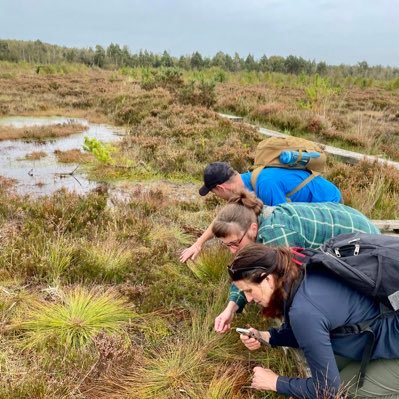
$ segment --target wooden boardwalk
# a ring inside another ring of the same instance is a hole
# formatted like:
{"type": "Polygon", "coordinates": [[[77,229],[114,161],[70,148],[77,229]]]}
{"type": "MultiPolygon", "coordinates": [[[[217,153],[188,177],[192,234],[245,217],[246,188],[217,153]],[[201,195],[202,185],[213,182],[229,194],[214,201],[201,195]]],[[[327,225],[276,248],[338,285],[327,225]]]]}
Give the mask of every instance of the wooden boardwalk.
{"type": "MultiPolygon", "coordinates": [[[[384,163],[393,167],[399,170],[399,162],[390,161],[379,157],[368,155],[363,154],[356,152],[345,150],[320,143],[318,143],[325,151],[327,153],[338,157],[346,162],[353,164],[365,159],[369,161],[374,162],[374,161],[384,163]]],[[[249,125],[258,129],[258,131],[267,136],[274,137],[285,137],[290,136],[280,132],[250,124],[249,125]]],[[[222,117],[234,121],[238,121],[242,122],[243,118],[238,116],[223,114],[218,114],[222,117]]]]}

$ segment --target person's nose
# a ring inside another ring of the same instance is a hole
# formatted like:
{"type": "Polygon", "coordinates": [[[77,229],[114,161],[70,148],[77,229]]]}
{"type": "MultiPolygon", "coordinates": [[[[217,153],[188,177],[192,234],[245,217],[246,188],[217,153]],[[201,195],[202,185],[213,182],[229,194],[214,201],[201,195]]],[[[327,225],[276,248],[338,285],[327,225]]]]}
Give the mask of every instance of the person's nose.
{"type": "Polygon", "coordinates": [[[252,302],[254,298],[253,297],[251,294],[247,293],[245,293],[245,295],[247,302],[252,302]]]}
{"type": "Polygon", "coordinates": [[[229,249],[232,254],[233,254],[237,253],[238,249],[238,247],[234,246],[230,246],[229,249]]]}

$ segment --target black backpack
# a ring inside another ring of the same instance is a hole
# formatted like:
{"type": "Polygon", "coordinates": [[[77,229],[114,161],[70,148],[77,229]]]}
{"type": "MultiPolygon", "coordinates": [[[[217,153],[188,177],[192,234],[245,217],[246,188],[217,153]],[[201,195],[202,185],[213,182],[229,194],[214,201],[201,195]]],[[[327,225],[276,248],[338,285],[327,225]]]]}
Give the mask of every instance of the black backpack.
{"type": "MultiPolygon", "coordinates": [[[[390,317],[397,314],[399,309],[399,238],[391,236],[366,234],[362,233],[350,233],[336,236],[329,240],[317,250],[306,249],[296,256],[296,259],[304,263],[306,268],[325,267],[343,279],[354,288],[361,292],[374,298],[380,302],[382,311],[378,317],[390,317]]],[[[372,319],[355,325],[348,325],[337,328],[330,333],[334,336],[367,333],[369,338],[363,353],[359,375],[358,386],[361,387],[364,381],[365,370],[374,349],[375,337],[370,325],[376,320],[372,319]]]]}

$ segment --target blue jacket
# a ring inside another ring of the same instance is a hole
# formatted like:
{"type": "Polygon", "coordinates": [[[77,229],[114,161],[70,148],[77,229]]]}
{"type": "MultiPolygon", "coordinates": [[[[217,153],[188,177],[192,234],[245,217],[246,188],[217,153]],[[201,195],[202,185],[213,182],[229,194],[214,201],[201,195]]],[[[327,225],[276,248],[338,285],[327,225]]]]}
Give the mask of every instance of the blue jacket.
{"type": "MultiPolygon", "coordinates": [[[[300,184],[304,180],[309,176],[309,172],[305,170],[290,170],[282,168],[269,167],[262,170],[257,179],[256,189],[253,190],[250,180],[252,172],[247,172],[240,175],[246,188],[250,191],[254,191],[257,197],[261,199],[264,204],[272,206],[287,202],[286,195],[300,184]]],[[[341,194],[338,188],[332,183],[321,176],[317,176],[293,195],[290,198],[292,202],[341,202],[341,194]]]]}
{"type": "MultiPolygon", "coordinates": [[[[269,330],[271,334],[270,344],[278,346],[302,347],[313,377],[305,379],[280,376],[277,382],[277,393],[285,395],[289,395],[301,398],[315,398],[322,397],[321,391],[325,390],[332,395],[337,391],[340,384],[340,378],[334,355],[336,354],[360,361],[368,337],[364,334],[339,337],[330,336],[330,331],[338,327],[357,323],[372,319],[379,315],[379,306],[374,300],[359,293],[325,270],[313,270],[308,272],[293,298],[292,304],[288,313],[289,319],[289,324],[285,324],[279,329],[273,329],[269,330]]],[[[383,319],[378,318],[371,326],[376,336],[376,343],[371,359],[399,359],[399,313],[395,316],[383,319]]]]}

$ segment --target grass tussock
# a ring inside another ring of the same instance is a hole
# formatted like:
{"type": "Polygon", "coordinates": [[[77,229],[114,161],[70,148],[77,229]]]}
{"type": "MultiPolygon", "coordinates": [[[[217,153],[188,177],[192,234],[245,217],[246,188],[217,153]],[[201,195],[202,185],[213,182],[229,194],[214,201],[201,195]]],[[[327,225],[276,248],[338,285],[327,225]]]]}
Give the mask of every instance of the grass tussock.
{"type": "Polygon", "coordinates": [[[227,266],[232,262],[232,254],[225,248],[218,244],[216,244],[202,251],[195,261],[189,262],[188,266],[198,278],[209,283],[213,283],[215,284],[220,283],[221,280],[226,278],[227,272],[227,266]]]}
{"type": "Polygon", "coordinates": [[[42,151],[37,151],[30,153],[25,156],[24,159],[27,160],[39,160],[47,156],[47,153],[46,153],[42,151]]]}
{"type": "Polygon", "coordinates": [[[228,365],[220,365],[208,354],[217,347],[223,345],[221,337],[211,331],[210,324],[211,318],[201,312],[196,312],[192,314],[191,325],[186,328],[184,333],[178,331],[163,343],[158,342],[155,347],[141,351],[134,367],[131,366],[123,370],[117,368],[105,378],[96,382],[93,394],[99,397],[115,397],[126,398],[134,396],[139,399],[154,398],[182,398],[186,397],[197,398],[203,397],[210,398],[240,398],[239,387],[248,378],[247,371],[243,365],[238,362],[228,365]],[[228,396],[217,396],[222,394],[228,396]]]}
{"type": "Polygon", "coordinates": [[[111,335],[120,335],[125,333],[126,324],[134,315],[123,300],[117,297],[114,292],[110,291],[102,293],[95,290],[88,290],[78,287],[60,296],[60,301],[54,303],[38,302],[30,305],[26,310],[24,320],[14,322],[14,328],[22,332],[21,342],[24,348],[42,350],[40,349],[62,348],[67,353],[77,351],[91,343],[96,336],[101,332],[111,335]]]}
{"type": "Polygon", "coordinates": [[[55,150],[54,153],[56,155],[58,162],[65,163],[84,163],[88,162],[93,159],[92,158],[89,153],[85,153],[78,149],[74,149],[70,150],[67,150],[63,151],[59,150],[55,150]]]}
{"type": "Polygon", "coordinates": [[[104,242],[97,242],[93,243],[85,241],[79,243],[73,252],[73,260],[71,259],[70,269],[65,273],[65,277],[69,280],[74,281],[82,281],[82,280],[101,283],[121,283],[126,280],[127,276],[134,270],[133,257],[132,252],[125,248],[118,242],[111,239],[104,242]]]}
{"type": "Polygon", "coordinates": [[[44,126],[40,126],[24,127],[20,128],[5,126],[0,126],[0,140],[7,140],[26,139],[24,140],[50,139],[59,137],[63,137],[82,132],[87,130],[87,126],[77,123],[71,122],[66,123],[44,126]]]}

